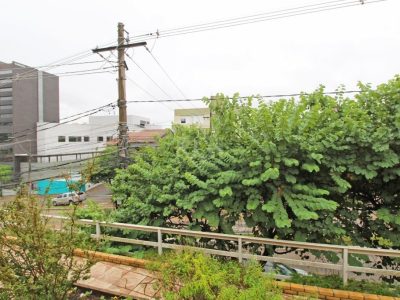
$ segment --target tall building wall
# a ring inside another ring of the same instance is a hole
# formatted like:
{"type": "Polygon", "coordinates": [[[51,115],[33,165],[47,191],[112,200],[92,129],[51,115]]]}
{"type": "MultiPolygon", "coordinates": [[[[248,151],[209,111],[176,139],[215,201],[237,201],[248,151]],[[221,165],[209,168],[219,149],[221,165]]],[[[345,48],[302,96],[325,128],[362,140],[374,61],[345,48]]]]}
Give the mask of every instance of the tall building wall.
{"type": "MultiPolygon", "coordinates": [[[[57,76],[48,73],[37,71],[39,70],[14,62],[9,64],[0,62],[0,139],[0,143],[6,141],[5,136],[1,134],[8,130],[11,138],[8,142],[13,144],[11,154],[36,153],[37,143],[36,125],[38,121],[51,122],[59,122],[59,81],[57,76]],[[2,107],[9,110],[2,110],[2,107]]],[[[0,151],[0,162],[5,159],[4,153],[5,151],[0,151]]],[[[2,150],[6,147],[1,147],[2,150]]]]}

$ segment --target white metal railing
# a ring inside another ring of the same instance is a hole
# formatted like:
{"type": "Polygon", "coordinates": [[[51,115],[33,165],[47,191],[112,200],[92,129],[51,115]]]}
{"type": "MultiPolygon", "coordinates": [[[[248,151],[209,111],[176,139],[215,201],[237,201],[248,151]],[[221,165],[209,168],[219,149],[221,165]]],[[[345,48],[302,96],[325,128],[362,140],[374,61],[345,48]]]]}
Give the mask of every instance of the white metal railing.
{"type": "MultiPolygon", "coordinates": [[[[160,227],[139,225],[122,223],[111,223],[84,219],[80,219],[76,223],[82,225],[86,225],[95,226],[96,233],[91,236],[97,239],[106,238],[111,241],[140,245],[156,247],[158,250],[158,254],[162,254],[163,249],[177,249],[188,248],[201,251],[210,254],[237,258],[240,263],[244,259],[252,259],[270,262],[283,263],[300,266],[314,267],[340,271],[345,285],[348,280],[348,272],[356,272],[392,276],[400,276],[400,271],[397,270],[350,266],[348,263],[348,254],[360,254],[374,256],[379,256],[400,257],[400,250],[381,249],[352,246],[348,246],[325,244],[302,242],[245,236],[195,231],[179,229],[160,227]],[[243,243],[253,243],[263,245],[275,246],[334,252],[342,255],[342,262],[337,264],[322,262],[312,262],[299,259],[275,257],[244,253],[243,248],[243,243]],[[233,241],[237,243],[237,249],[233,251],[220,250],[166,243],[163,242],[163,234],[168,234],[201,238],[207,238],[219,240],[233,241]],[[157,233],[157,242],[144,240],[102,235],[101,227],[132,230],[146,232],[157,233]]],[[[62,221],[70,219],[62,216],[42,215],[43,217],[62,221]]]]}

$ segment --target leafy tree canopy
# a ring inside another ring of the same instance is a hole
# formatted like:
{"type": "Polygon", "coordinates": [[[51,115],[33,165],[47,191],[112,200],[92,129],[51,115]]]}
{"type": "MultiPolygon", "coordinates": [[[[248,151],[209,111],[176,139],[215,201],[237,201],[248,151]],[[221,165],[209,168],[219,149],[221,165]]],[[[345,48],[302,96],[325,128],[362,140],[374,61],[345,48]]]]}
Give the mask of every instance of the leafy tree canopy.
{"type": "Polygon", "coordinates": [[[161,140],[157,148],[146,148],[136,154],[134,163],[126,170],[118,170],[112,184],[114,195],[123,201],[122,209],[117,212],[119,221],[158,226],[169,226],[176,221],[183,218],[188,221],[192,229],[217,231],[231,233],[234,223],[242,217],[255,234],[260,236],[305,241],[341,243],[352,243],[358,245],[400,247],[400,202],[399,197],[400,153],[400,76],[395,78],[373,90],[369,85],[359,84],[361,92],[350,99],[341,94],[335,96],[325,95],[323,86],[311,94],[304,94],[298,99],[283,99],[273,102],[266,102],[258,97],[240,98],[237,94],[232,98],[219,94],[213,100],[205,99],[213,113],[211,131],[193,127],[174,127],[173,131],[161,140]]]}

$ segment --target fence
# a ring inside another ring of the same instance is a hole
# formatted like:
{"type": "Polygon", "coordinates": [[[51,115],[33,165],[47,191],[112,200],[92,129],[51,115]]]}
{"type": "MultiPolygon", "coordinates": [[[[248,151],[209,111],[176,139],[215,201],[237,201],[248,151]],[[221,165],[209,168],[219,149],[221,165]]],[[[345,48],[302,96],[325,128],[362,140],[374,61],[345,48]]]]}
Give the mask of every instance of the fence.
{"type": "MultiPolygon", "coordinates": [[[[78,224],[95,226],[96,230],[96,234],[92,234],[93,238],[100,239],[104,237],[101,232],[102,227],[157,233],[157,241],[151,241],[111,236],[107,235],[107,240],[137,245],[152,246],[158,248],[158,254],[162,255],[163,249],[176,249],[189,248],[186,246],[167,243],[163,243],[163,235],[167,234],[200,238],[208,238],[218,240],[233,241],[237,243],[237,249],[230,251],[212,249],[197,247],[188,247],[200,251],[210,254],[221,256],[237,258],[240,263],[245,259],[252,259],[276,263],[284,263],[299,266],[307,266],[340,271],[345,285],[348,280],[348,276],[349,272],[356,272],[373,274],[391,276],[400,276],[400,271],[396,270],[351,266],[348,262],[349,254],[361,254],[371,256],[379,256],[400,257],[400,251],[395,250],[368,248],[355,246],[348,246],[312,243],[273,239],[255,237],[238,235],[234,235],[178,229],[120,223],[112,223],[81,219],[76,222],[78,224]],[[296,259],[266,256],[244,253],[243,248],[243,243],[251,243],[269,246],[274,246],[333,252],[341,254],[342,260],[340,264],[336,264],[323,262],[314,262],[296,259]]],[[[43,215],[43,217],[59,220],[62,222],[69,218],[61,216],[43,215]]]]}

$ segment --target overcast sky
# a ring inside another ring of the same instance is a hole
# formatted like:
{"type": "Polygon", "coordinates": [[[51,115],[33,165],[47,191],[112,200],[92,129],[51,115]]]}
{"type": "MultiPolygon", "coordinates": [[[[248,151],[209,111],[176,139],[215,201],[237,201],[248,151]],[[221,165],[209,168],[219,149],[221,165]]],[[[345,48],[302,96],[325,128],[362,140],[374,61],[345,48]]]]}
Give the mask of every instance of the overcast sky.
{"type": "MultiPolygon", "coordinates": [[[[354,89],[358,80],[375,85],[386,81],[400,73],[400,0],[389,0],[383,2],[252,24],[173,37],[160,38],[156,42],[148,41],[153,53],[188,98],[199,98],[220,92],[229,95],[238,92],[242,95],[259,94],[293,93],[301,91],[311,91],[323,83],[331,91],[343,83],[347,89],[354,89]]],[[[14,61],[33,66],[45,65],[54,61],[116,40],[118,22],[124,23],[131,36],[155,31],[218,20],[238,17],[305,5],[319,2],[304,0],[218,0],[187,1],[181,0],[114,1],[40,0],[13,0],[1,2],[0,33],[0,61],[9,62],[14,61]]],[[[106,74],[60,77],[60,91],[61,117],[77,113],[117,100],[116,74],[106,74]]],[[[128,106],[128,113],[150,117],[154,124],[168,124],[172,119],[174,108],[201,106],[193,103],[133,104],[128,106]]],[[[171,97],[179,100],[182,96],[166,77],[146,50],[142,48],[128,51],[135,60],[163,89],[171,97]]],[[[136,81],[157,98],[169,98],[128,59],[128,76],[136,81]]],[[[142,100],[151,98],[128,81],[127,86],[127,100],[142,100]]],[[[72,66],[50,70],[54,73],[98,68],[102,63],[92,65],[72,66]]],[[[101,59],[98,55],[92,55],[80,61],[91,61],[101,59]]]]}

